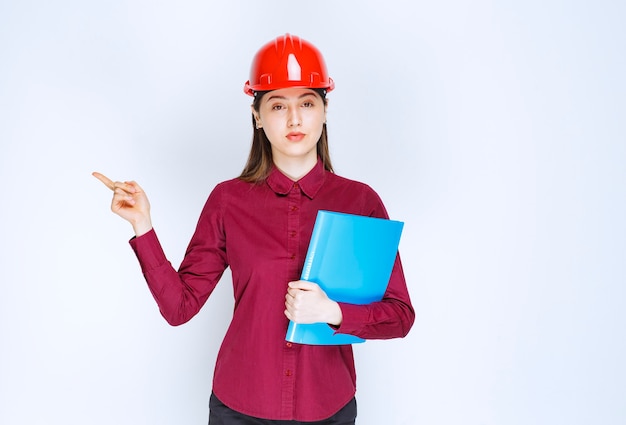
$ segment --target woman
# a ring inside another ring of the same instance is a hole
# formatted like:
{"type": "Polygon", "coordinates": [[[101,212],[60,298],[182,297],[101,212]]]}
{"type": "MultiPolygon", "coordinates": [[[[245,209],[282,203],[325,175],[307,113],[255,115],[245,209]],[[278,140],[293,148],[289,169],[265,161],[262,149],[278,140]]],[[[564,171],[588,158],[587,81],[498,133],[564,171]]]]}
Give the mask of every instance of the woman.
{"type": "Polygon", "coordinates": [[[331,166],[326,129],[327,93],[334,88],[321,54],[313,45],[289,33],[263,46],[254,58],[245,92],[254,97],[252,106],[253,140],[247,164],[239,177],[217,185],[208,198],[179,270],[175,271],[165,257],[151,223],[149,201],[136,182],[114,182],[99,173],[93,174],[114,191],[112,210],[132,224],[136,237],[129,241],[136,254],[149,287],[165,319],[172,325],[179,325],[191,319],[204,304],[227,267],[231,268],[235,301],[233,318],[221,346],[216,363],[210,407],[210,424],[296,424],[301,422],[325,424],[354,424],[356,415],[355,386],[356,378],[351,345],[323,346],[291,344],[284,339],[289,320],[299,323],[325,322],[340,332],[372,339],[385,339],[405,336],[413,324],[414,314],[398,256],[383,300],[367,305],[351,305],[330,300],[319,286],[299,279],[317,211],[322,209],[361,215],[388,218],[383,204],[375,192],[366,185],[337,176],[331,166]]]}

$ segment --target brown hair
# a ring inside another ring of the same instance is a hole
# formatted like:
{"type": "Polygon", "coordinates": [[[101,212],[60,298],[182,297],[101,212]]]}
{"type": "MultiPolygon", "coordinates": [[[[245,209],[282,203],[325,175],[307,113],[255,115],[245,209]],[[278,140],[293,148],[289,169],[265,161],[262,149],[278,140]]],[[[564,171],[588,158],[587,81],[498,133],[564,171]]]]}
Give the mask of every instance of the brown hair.
{"type": "MultiPolygon", "coordinates": [[[[263,181],[268,176],[273,164],[271,145],[262,128],[256,128],[256,121],[253,114],[252,116],[253,137],[251,148],[247,162],[239,178],[245,181],[256,183],[263,181]]],[[[324,122],[320,138],[317,143],[317,153],[322,162],[324,169],[330,172],[334,172],[331,161],[328,144],[327,127],[324,122]]],[[[261,100],[267,91],[263,92],[256,92],[253,103],[254,110],[258,112],[260,107],[261,100]]],[[[326,90],[322,89],[312,89],[322,97],[325,106],[327,105],[326,90]]]]}

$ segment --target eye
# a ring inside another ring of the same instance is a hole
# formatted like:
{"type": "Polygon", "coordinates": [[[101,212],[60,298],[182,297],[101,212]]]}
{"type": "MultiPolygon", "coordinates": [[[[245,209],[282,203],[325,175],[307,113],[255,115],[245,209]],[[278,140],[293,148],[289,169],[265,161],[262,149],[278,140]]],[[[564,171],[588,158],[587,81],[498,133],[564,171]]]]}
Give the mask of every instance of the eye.
{"type": "Polygon", "coordinates": [[[314,103],[310,101],[306,101],[303,103],[303,107],[308,108],[314,107],[314,103]]]}
{"type": "Polygon", "coordinates": [[[274,104],[276,105],[273,105],[271,109],[276,111],[284,109],[283,105],[279,104],[274,104]]]}

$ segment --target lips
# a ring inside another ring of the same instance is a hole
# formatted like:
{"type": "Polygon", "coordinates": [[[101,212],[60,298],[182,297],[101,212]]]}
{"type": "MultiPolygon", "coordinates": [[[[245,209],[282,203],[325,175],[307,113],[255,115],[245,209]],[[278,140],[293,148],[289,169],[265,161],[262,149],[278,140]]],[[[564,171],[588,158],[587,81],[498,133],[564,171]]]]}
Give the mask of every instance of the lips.
{"type": "Polygon", "coordinates": [[[305,134],[300,132],[291,132],[286,136],[288,140],[296,142],[302,140],[305,136],[305,134]]]}

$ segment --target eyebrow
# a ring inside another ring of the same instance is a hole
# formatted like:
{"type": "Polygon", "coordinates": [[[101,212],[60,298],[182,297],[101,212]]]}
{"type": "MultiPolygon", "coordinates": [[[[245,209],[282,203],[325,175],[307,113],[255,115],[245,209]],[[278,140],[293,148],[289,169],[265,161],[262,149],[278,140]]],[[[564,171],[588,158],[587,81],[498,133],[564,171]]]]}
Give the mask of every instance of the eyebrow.
{"type": "MultiPolygon", "coordinates": [[[[283,100],[287,98],[284,96],[276,95],[272,95],[266,99],[268,100],[266,101],[272,101],[270,100],[278,99],[283,100]]],[[[313,92],[308,92],[298,96],[298,99],[301,99],[308,96],[315,96],[315,93],[313,92]]]]}

